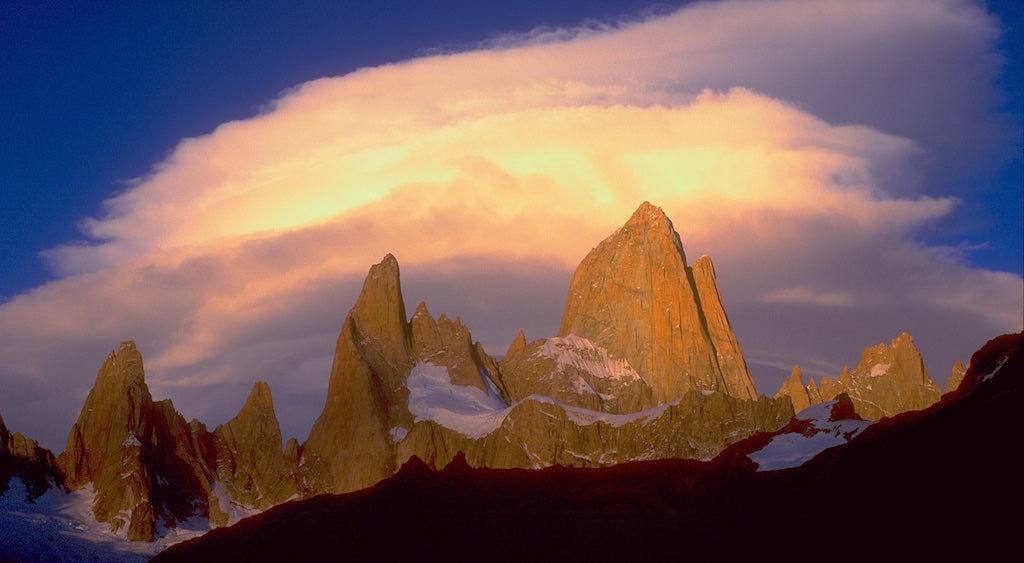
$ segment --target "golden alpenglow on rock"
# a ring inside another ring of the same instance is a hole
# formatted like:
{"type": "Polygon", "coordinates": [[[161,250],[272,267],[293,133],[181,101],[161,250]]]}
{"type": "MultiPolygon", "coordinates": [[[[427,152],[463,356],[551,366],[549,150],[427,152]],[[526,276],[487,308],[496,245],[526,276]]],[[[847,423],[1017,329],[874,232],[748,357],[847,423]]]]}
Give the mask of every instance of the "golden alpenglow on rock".
{"type": "MultiPolygon", "coordinates": [[[[799,366],[794,366],[789,378],[785,380],[775,396],[776,398],[787,397],[792,401],[795,412],[799,412],[811,405],[811,396],[808,388],[804,386],[802,378],[802,373],[799,366]]],[[[816,401],[812,404],[816,404],[821,401],[816,401]]]]}
{"type": "Polygon", "coordinates": [[[711,458],[728,444],[760,430],[772,430],[793,415],[789,400],[758,397],[721,302],[711,261],[703,257],[692,269],[687,266],[678,236],[661,210],[645,202],[626,225],[592,252],[576,272],[561,335],[528,342],[520,331],[500,364],[485,353],[459,319],[434,318],[422,302],[407,321],[397,261],[390,254],[370,269],[360,295],[345,320],[337,342],[326,404],[301,451],[300,473],[305,494],[352,491],[386,478],[413,454],[434,465],[444,465],[461,450],[472,465],[495,467],[541,467],[555,464],[593,466],[664,457],[711,458]]]}
{"type": "Polygon", "coordinates": [[[788,396],[771,399],[757,395],[718,293],[713,265],[706,257],[688,267],[678,236],[661,210],[645,202],[630,220],[586,257],[573,278],[561,334],[528,342],[520,330],[500,363],[487,354],[459,318],[434,317],[423,302],[407,319],[398,262],[390,253],[369,270],[357,300],[344,319],[337,339],[325,404],[303,445],[293,438],[283,444],[269,385],[257,381],[236,417],[210,431],[197,420],[186,422],[169,401],[153,402],[145,382],[142,357],[133,342],[125,342],[105,360],[57,464],[69,488],[95,490],[94,517],[131,540],[154,540],[160,528],[172,528],[189,518],[201,517],[218,527],[294,498],[360,490],[390,476],[412,455],[440,468],[462,451],[470,465],[500,468],[537,468],[556,464],[589,467],[668,457],[710,460],[728,445],[760,431],[771,431],[786,423],[795,412],[788,396]]]}
{"type": "Polygon", "coordinates": [[[342,492],[366,487],[393,473],[395,469],[391,448],[390,427],[411,423],[409,413],[400,407],[405,400],[404,376],[412,366],[404,303],[401,296],[398,261],[390,254],[370,269],[355,305],[346,317],[336,344],[326,403],[322,412],[315,422],[302,449],[302,468],[305,487],[311,491],[342,492]]]}
{"type": "Polygon", "coordinates": [[[231,503],[246,510],[263,510],[296,496],[299,492],[294,459],[288,459],[282,449],[282,435],[274,409],[272,395],[269,385],[261,380],[254,384],[248,399],[238,414],[232,419],[214,430],[217,453],[217,474],[223,477],[223,485],[231,500],[227,503],[216,502],[210,504],[211,522],[223,526],[233,519],[231,503]]]}
{"type": "Polygon", "coordinates": [[[921,356],[909,334],[904,332],[888,345],[883,343],[865,349],[857,366],[852,372],[846,367],[835,381],[823,377],[817,385],[812,378],[805,389],[798,378],[794,384],[793,376],[783,384],[776,397],[790,397],[797,411],[803,403],[805,393],[811,405],[831,400],[841,393],[847,393],[853,402],[856,412],[865,419],[874,420],[912,410],[924,409],[938,401],[942,393],[928,375],[921,356]]]}
{"type": "Polygon", "coordinates": [[[90,485],[95,493],[92,511],[97,521],[110,523],[112,531],[125,535],[130,540],[153,541],[158,524],[173,525],[194,515],[196,509],[205,516],[209,483],[199,440],[192,440],[192,429],[174,409],[170,401],[154,402],[144,379],[143,359],[134,342],[126,341],[110,354],[100,369],[96,380],[68,437],[66,449],[57,460],[66,477],[67,488],[74,490],[90,485]]]}
{"type": "Polygon", "coordinates": [[[689,391],[720,392],[746,400],[754,400],[757,392],[719,297],[713,266],[709,258],[701,257],[693,268],[688,266],[682,244],[670,220],[660,208],[644,202],[623,226],[591,251],[576,270],[570,285],[568,301],[558,337],[580,336],[607,350],[610,357],[624,359],[651,386],[655,404],[661,404],[680,399],[689,391]]]}
{"type": "Polygon", "coordinates": [[[302,479],[307,492],[344,492],[367,487],[396,471],[395,448],[418,420],[437,416],[444,420],[464,420],[460,408],[491,408],[506,405],[490,376],[498,365],[473,343],[468,329],[457,319],[453,322],[444,316],[436,322],[422,303],[410,323],[406,318],[397,260],[390,254],[370,269],[355,305],[346,317],[336,345],[326,404],[302,449],[302,479]],[[433,392],[442,395],[451,389],[465,391],[467,403],[463,404],[454,399],[435,406],[433,392]],[[472,402],[477,394],[485,399],[479,406],[472,402]]]}
{"type": "Polygon", "coordinates": [[[78,419],[70,431],[65,451],[56,459],[68,489],[76,490],[91,486],[95,496],[91,509],[96,521],[109,523],[112,531],[130,540],[153,541],[160,526],[169,529],[193,517],[207,518],[212,526],[230,525],[245,516],[298,495],[297,460],[282,453],[281,436],[268,385],[257,381],[247,401],[237,416],[211,433],[198,420],[186,421],[169,400],[154,402],[145,381],[142,355],[131,340],[112,351],[100,369],[78,419]]]}

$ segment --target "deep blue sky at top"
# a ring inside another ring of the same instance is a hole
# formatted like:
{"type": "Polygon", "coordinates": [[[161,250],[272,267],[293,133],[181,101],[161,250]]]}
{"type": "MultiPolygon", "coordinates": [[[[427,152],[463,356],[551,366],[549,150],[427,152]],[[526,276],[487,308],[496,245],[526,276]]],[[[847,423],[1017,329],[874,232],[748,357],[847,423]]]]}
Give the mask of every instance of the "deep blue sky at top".
{"type": "MultiPolygon", "coordinates": [[[[501,32],[524,32],[539,26],[573,26],[588,18],[607,20],[649,9],[651,2],[640,0],[598,0],[491,2],[448,0],[441,2],[55,2],[4,0],[0,3],[0,268],[0,303],[51,278],[38,252],[82,237],[75,225],[81,218],[102,214],[101,201],[126,187],[123,182],[144,174],[183,138],[205,134],[222,122],[249,117],[285,89],[316,77],[345,74],[357,68],[405,59],[436,49],[466,48],[501,32]]],[[[998,211],[1005,193],[1019,192],[1009,200],[1010,209],[988,213],[993,223],[987,230],[930,234],[937,240],[954,244],[992,239],[993,246],[973,252],[970,258],[979,266],[1022,273],[1019,191],[1022,187],[1020,145],[1015,157],[993,170],[992,180],[1001,187],[987,191],[979,204],[998,211]]],[[[1001,82],[1009,95],[1004,107],[1020,130],[1022,107],[1021,3],[1012,1],[991,5],[1009,29],[1001,46],[1009,62],[1001,82]]],[[[660,3],[659,12],[683,1],[660,3]]]]}

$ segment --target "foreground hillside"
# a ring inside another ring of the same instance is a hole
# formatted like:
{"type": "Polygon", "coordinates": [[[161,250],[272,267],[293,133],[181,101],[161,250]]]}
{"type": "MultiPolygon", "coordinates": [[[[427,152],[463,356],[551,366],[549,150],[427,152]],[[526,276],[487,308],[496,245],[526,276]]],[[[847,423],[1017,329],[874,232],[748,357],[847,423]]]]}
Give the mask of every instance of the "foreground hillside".
{"type": "Polygon", "coordinates": [[[989,560],[1012,545],[1019,522],[1014,516],[1024,498],[1018,462],[1024,410],[1024,333],[997,337],[974,355],[960,388],[926,410],[886,418],[860,431],[849,443],[829,449],[799,467],[763,472],[751,458],[772,440],[768,435],[754,436],[730,447],[713,461],[661,460],[590,469],[555,467],[539,470],[472,469],[459,458],[438,472],[413,458],[393,477],[369,489],[342,495],[326,495],[283,505],[164,551],[154,561],[245,560],[547,560],[570,559],[801,560],[809,557],[833,560],[881,560],[969,557],[973,560],[989,560]]]}

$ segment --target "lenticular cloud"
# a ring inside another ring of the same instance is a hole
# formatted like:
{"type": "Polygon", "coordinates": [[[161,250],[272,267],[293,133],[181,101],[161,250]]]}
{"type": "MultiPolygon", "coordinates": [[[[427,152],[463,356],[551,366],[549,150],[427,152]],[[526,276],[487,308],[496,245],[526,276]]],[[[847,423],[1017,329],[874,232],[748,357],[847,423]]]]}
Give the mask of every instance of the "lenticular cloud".
{"type": "MultiPolygon", "coordinates": [[[[154,391],[201,410],[192,414],[226,418],[231,409],[217,404],[259,376],[274,385],[286,431],[309,427],[300,414],[288,421],[288,397],[306,400],[325,386],[334,334],[368,266],[392,251],[407,271],[405,286],[438,310],[461,316],[490,351],[500,354],[520,326],[495,320],[495,310],[535,311],[535,326],[557,328],[559,310],[535,304],[563,302],[569,272],[589,249],[621,224],[642,200],[662,206],[674,222],[690,255],[713,254],[729,310],[755,371],[856,350],[910,329],[928,358],[929,333],[946,332],[930,347],[968,353],[994,333],[1020,329],[1020,277],[971,268],[950,253],[916,241],[920,228],[951,216],[962,196],[953,186],[929,184],[921,162],[944,154],[934,135],[987,138],[995,25],[986,13],[966,2],[788,1],[703,3],[645,21],[514,38],[475,51],[427,57],[300,84],[251,119],[223,124],[204,137],[184,140],[150,174],[106,202],[106,214],[83,223],[87,244],[68,244],[45,254],[61,278],[0,306],[0,322],[23,329],[0,340],[4,379],[34,381],[68,378],[66,409],[88,388],[94,366],[76,357],[47,355],[39,343],[60,339],[67,350],[93,350],[97,359],[120,339],[135,337],[146,356],[154,391]],[[817,327],[834,322],[837,309],[857,322],[854,341],[838,344],[817,327]],[[764,318],[782,305],[796,307],[786,338],[764,318]],[[936,58],[930,48],[941,43],[959,56],[936,58]],[[923,102],[930,113],[904,111],[923,102]],[[514,290],[525,286],[540,288],[526,296],[514,290]]],[[[15,420],[21,407],[4,402],[0,410],[15,420]]],[[[829,369],[854,359],[844,355],[824,364],[829,369]]]]}

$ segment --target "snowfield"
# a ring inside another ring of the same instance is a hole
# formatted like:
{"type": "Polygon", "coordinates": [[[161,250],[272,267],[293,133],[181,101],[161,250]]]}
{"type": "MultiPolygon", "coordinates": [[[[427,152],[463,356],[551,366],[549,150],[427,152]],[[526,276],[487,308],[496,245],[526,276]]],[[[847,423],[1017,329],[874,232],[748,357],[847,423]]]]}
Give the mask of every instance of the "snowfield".
{"type": "Polygon", "coordinates": [[[537,351],[535,355],[548,358],[556,361],[559,371],[563,373],[568,366],[604,379],[614,379],[637,380],[642,379],[625,359],[614,359],[609,356],[606,350],[587,339],[576,335],[571,334],[565,337],[546,338],[542,348],[537,351]]]}
{"type": "MultiPolygon", "coordinates": [[[[499,428],[507,415],[515,405],[506,404],[497,389],[485,374],[481,374],[488,389],[487,394],[477,387],[452,384],[447,368],[421,361],[411,371],[406,381],[409,392],[409,409],[416,421],[429,420],[471,438],[482,438],[499,428]]],[[[570,405],[546,396],[530,395],[522,400],[558,405],[576,425],[584,426],[601,422],[614,426],[620,426],[636,421],[646,422],[661,416],[669,406],[679,404],[679,400],[631,414],[612,414],[570,405]]],[[[400,427],[390,429],[391,437],[398,442],[409,430],[400,427]]],[[[614,377],[629,377],[620,373],[614,377]]]]}
{"type": "MultiPolygon", "coordinates": [[[[500,426],[509,408],[486,374],[481,374],[487,387],[487,393],[476,387],[452,384],[447,367],[421,362],[414,366],[406,381],[406,385],[409,390],[408,408],[416,421],[429,420],[472,438],[480,438],[489,434],[500,426]]],[[[392,438],[403,435],[400,430],[392,430],[392,438]]]]}
{"type": "Polygon", "coordinates": [[[796,420],[810,421],[812,431],[805,434],[794,432],[777,435],[761,450],[748,454],[749,458],[758,464],[758,471],[769,471],[797,467],[827,449],[847,442],[874,422],[869,421],[849,420],[830,421],[831,410],[837,401],[830,401],[806,408],[794,416],[796,420]]]}
{"type": "Polygon", "coordinates": [[[52,489],[37,499],[34,504],[25,502],[26,489],[20,478],[11,478],[8,489],[0,498],[0,560],[66,562],[137,562],[146,561],[170,545],[202,535],[211,529],[205,520],[195,519],[182,523],[177,529],[163,530],[163,537],[153,543],[125,541],[124,535],[111,532],[108,524],[95,521],[92,516],[91,508],[95,495],[90,487],[69,494],[52,489]]]}

